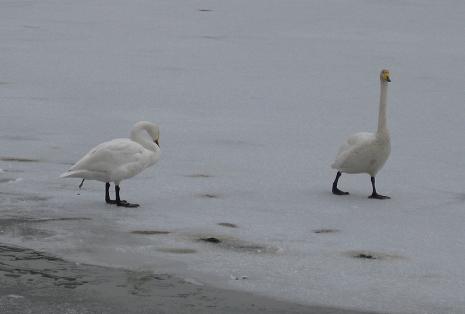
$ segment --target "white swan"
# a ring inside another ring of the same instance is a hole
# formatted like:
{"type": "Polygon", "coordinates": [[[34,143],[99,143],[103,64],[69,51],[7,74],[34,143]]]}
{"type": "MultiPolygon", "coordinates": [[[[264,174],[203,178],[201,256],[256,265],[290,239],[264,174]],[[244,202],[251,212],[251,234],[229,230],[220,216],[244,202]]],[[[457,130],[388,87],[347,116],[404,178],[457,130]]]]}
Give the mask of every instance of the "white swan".
{"type": "Polygon", "coordinates": [[[81,187],[85,179],[102,181],[106,183],[105,200],[108,203],[126,207],[138,207],[138,204],[132,204],[120,199],[120,189],[119,185],[122,180],[130,178],[156,163],[160,157],[159,138],[159,126],[145,121],[140,121],[134,125],[130,135],[130,139],[125,138],[117,139],[102,143],[92,149],[67,171],[59,177],[75,177],[82,178],[81,187]],[[114,182],[115,186],[116,199],[111,201],[109,193],[110,182],[114,182]],[[144,134],[144,130],[152,138],[151,142],[144,134]]]}
{"type": "Polygon", "coordinates": [[[378,128],[376,133],[368,133],[364,132],[354,134],[348,138],[346,142],[341,147],[338,153],[335,161],[332,165],[332,168],[339,170],[333,183],[332,190],[333,194],[340,195],[345,195],[349,194],[338,189],[337,184],[342,172],[347,173],[366,173],[370,175],[373,190],[370,198],[383,199],[389,199],[390,197],[378,194],[375,185],[375,176],[385,163],[389,156],[390,152],[390,138],[387,126],[386,110],[387,100],[387,94],[388,82],[391,82],[389,71],[384,69],[380,74],[380,82],[381,88],[379,109],[378,128]]]}

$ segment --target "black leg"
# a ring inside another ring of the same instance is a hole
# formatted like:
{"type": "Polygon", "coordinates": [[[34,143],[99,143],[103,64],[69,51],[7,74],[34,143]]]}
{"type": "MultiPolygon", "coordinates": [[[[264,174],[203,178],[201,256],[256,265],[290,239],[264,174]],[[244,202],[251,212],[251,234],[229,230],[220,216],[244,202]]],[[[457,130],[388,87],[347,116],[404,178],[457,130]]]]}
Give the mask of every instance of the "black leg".
{"type": "Polygon", "coordinates": [[[109,189],[110,187],[110,183],[108,181],[105,186],[105,199],[106,203],[111,204],[116,204],[116,201],[115,200],[111,200],[110,198],[109,189]]]}
{"type": "Polygon", "coordinates": [[[120,198],[120,189],[119,185],[115,185],[116,201],[117,206],[130,207],[139,207],[139,204],[133,204],[126,202],[128,201],[122,200],[120,198]]]}
{"type": "Polygon", "coordinates": [[[371,177],[372,189],[373,189],[372,194],[369,198],[376,199],[390,199],[390,197],[389,196],[385,196],[377,193],[375,185],[375,177],[371,177]]]}
{"type": "Polygon", "coordinates": [[[79,189],[81,189],[84,183],[85,179],[82,179],[82,180],[79,186],[79,189]]]}
{"type": "Polygon", "coordinates": [[[341,176],[341,172],[339,171],[338,171],[335,179],[333,183],[332,189],[332,193],[336,195],[347,195],[350,193],[342,191],[338,189],[337,184],[338,186],[338,181],[341,176]]]}

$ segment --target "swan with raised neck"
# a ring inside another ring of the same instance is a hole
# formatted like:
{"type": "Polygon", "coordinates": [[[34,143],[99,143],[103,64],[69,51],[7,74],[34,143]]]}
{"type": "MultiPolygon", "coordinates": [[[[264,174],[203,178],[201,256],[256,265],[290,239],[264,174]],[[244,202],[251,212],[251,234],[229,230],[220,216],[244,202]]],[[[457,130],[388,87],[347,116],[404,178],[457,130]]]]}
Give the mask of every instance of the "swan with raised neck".
{"type": "Polygon", "coordinates": [[[389,70],[383,69],[380,74],[380,96],[378,118],[378,127],[376,133],[371,133],[363,132],[354,134],[348,138],[346,142],[340,148],[335,161],[332,165],[333,168],[338,170],[332,186],[332,192],[336,195],[348,195],[349,193],[340,190],[337,185],[342,173],[366,173],[370,175],[372,187],[372,193],[369,198],[382,199],[388,199],[389,197],[377,193],[375,185],[375,176],[385,163],[390,155],[390,140],[389,131],[387,125],[387,96],[388,84],[391,82],[389,70]]]}

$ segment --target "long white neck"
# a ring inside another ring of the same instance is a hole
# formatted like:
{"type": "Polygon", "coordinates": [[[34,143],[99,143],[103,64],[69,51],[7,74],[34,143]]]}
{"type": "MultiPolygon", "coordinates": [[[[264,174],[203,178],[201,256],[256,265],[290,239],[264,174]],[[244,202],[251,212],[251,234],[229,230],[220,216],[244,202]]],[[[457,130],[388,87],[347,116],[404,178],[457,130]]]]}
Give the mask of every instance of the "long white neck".
{"type": "Polygon", "coordinates": [[[386,134],[388,133],[387,122],[387,115],[386,111],[387,101],[387,95],[388,83],[384,81],[379,82],[381,86],[380,97],[379,111],[378,124],[378,128],[377,133],[380,134],[386,134]]]}
{"type": "Polygon", "coordinates": [[[130,134],[130,138],[131,140],[136,142],[143,146],[145,148],[152,151],[157,151],[159,148],[156,144],[148,140],[146,136],[144,136],[143,132],[145,132],[145,126],[143,125],[138,125],[132,129],[130,134]]]}

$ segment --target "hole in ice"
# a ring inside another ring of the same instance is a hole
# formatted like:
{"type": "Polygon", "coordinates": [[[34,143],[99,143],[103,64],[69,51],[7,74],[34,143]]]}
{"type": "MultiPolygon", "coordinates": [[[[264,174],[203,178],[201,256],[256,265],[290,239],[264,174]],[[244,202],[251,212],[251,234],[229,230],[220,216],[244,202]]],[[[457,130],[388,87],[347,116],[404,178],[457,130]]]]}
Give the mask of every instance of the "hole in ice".
{"type": "Polygon", "coordinates": [[[375,255],[367,253],[359,253],[355,255],[354,254],[354,258],[367,259],[377,259],[377,257],[375,255]]]}
{"type": "Polygon", "coordinates": [[[158,251],[166,253],[183,254],[189,254],[196,253],[197,251],[193,249],[185,248],[159,248],[158,251]]]}
{"type": "Polygon", "coordinates": [[[205,242],[214,243],[221,243],[221,240],[217,239],[219,238],[212,237],[208,237],[210,238],[201,238],[200,240],[205,242]]]}
{"type": "Polygon", "coordinates": [[[336,229],[330,229],[324,228],[322,229],[317,229],[313,231],[314,233],[319,234],[336,233],[340,231],[336,229]]]}
{"type": "Polygon", "coordinates": [[[133,234],[144,235],[159,235],[170,234],[170,232],[168,231],[150,230],[135,230],[130,232],[133,234]]]}
{"type": "Polygon", "coordinates": [[[195,174],[187,175],[187,177],[194,178],[207,178],[212,177],[211,175],[200,173],[193,173],[195,174]]]}
{"type": "Polygon", "coordinates": [[[233,228],[237,228],[239,227],[235,224],[231,223],[222,222],[217,224],[224,227],[233,228]]]}
{"type": "Polygon", "coordinates": [[[1,161],[10,162],[38,162],[41,160],[28,158],[16,157],[2,156],[0,159],[1,161]]]}

